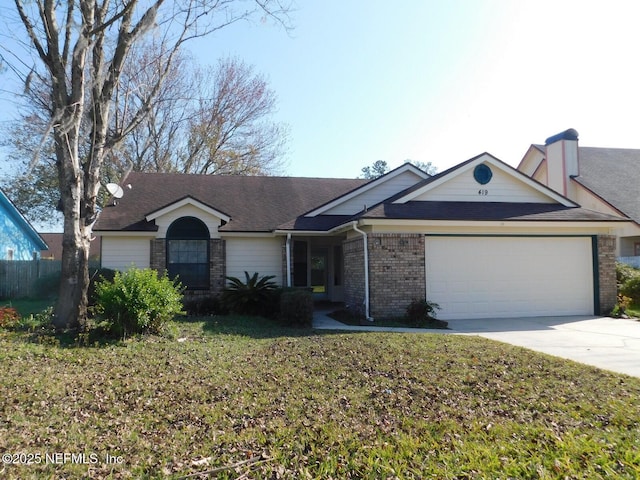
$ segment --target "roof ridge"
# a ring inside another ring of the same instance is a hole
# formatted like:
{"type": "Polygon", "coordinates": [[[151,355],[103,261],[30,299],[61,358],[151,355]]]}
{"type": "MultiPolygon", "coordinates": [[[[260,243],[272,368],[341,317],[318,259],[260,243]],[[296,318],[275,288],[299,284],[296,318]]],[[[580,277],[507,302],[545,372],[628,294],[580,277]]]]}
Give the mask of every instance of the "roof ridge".
{"type": "Polygon", "coordinates": [[[369,179],[343,177],[317,177],[297,176],[275,175],[248,175],[226,174],[225,173],[215,174],[188,173],[176,172],[149,172],[133,171],[128,174],[131,175],[155,175],[170,176],[210,178],[223,177],[227,179],[232,178],[249,178],[272,179],[283,179],[306,180],[349,181],[361,181],[365,183],[369,182],[369,179]]]}

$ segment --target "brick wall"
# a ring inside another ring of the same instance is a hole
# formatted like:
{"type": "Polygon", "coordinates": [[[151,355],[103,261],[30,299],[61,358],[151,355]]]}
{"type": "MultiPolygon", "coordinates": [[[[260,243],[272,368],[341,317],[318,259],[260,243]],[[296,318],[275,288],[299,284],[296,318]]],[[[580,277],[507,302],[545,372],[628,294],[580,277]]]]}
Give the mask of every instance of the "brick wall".
{"type": "Polygon", "coordinates": [[[153,239],[149,242],[151,243],[150,248],[150,267],[162,274],[166,269],[166,239],[153,239]]]}
{"type": "Polygon", "coordinates": [[[602,235],[597,237],[598,264],[599,280],[599,290],[600,312],[595,312],[604,315],[608,315],[611,311],[617,301],[617,285],[615,265],[616,258],[615,254],[616,244],[616,236],[602,235]]]}
{"type": "Polygon", "coordinates": [[[344,276],[344,281],[345,303],[348,308],[364,314],[364,308],[365,290],[364,285],[365,281],[364,276],[364,243],[362,237],[357,237],[343,242],[344,276]]]}
{"type": "Polygon", "coordinates": [[[224,240],[220,239],[210,239],[210,294],[215,296],[221,293],[225,286],[226,266],[226,244],[224,240]]]}
{"type": "Polygon", "coordinates": [[[426,290],[425,279],[425,243],[423,235],[415,234],[370,234],[369,239],[370,295],[371,317],[388,317],[404,315],[406,308],[413,299],[424,299],[426,290]]]}

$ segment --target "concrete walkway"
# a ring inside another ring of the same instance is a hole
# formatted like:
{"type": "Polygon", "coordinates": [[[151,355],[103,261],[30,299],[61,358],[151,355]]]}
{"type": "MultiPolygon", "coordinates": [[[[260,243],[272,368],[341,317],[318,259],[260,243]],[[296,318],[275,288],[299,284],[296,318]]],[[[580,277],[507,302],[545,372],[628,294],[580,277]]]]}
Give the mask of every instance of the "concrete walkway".
{"type": "Polygon", "coordinates": [[[424,333],[475,335],[523,347],[616,372],[640,377],[640,321],[628,319],[616,319],[605,317],[552,317],[467,320],[450,320],[448,330],[429,329],[395,328],[345,325],[327,316],[328,311],[315,311],[313,327],[319,329],[355,331],[382,331],[424,333]]]}

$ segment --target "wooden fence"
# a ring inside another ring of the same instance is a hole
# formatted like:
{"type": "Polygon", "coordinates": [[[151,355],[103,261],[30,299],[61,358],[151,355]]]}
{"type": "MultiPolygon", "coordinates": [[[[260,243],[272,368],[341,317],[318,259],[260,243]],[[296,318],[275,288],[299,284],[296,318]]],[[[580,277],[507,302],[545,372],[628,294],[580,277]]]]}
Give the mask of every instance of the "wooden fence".
{"type": "Polygon", "coordinates": [[[35,297],[39,294],[38,287],[43,287],[42,283],[50,283],[55,282],[57,285],[56,273],[61,271],[61,261],[57,260],[4,261],[0,259],[0,299],[13,298],[35,297]]]}

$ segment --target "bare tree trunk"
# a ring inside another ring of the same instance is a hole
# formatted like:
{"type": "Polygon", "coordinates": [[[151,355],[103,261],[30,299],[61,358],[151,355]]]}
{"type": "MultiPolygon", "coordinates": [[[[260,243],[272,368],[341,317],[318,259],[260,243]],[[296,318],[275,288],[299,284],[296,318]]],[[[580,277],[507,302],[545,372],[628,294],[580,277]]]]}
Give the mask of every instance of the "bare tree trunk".
{"type": "Polygon", "coordinates": [[[83,229],[74,225],[66,228],[63,237],[62,270],[58,301],[55,308],[54,319],[54,325],[59,328],[81,328],[85,326],[85,320],[87,316],[87,307],[88,303],[87,290],[89,282],[88,266],[89,252],[89,242],[86,234],[82,232],[83,229]]]}
{"type": "MultiPolygon", "coordinates": [[[[252,10],[233,0],[173,0],[158,20],[158,13],[166,0],[112,2],[89,0],[14,0],[17,12],[34,52],[44,68],[36,73],[44,78],[49,86],[46,110],[51,119],[45,135],[53,134],[60,193],[60,202],[64,220],[62,267],[59,297],[55,310],[54,323],[58,328],[84,326],[87,317],[88,265],[91,232],[98,215],[97,197],[100,186],[100,176],[105,157],[129,135],[147,115],[158,95],[180,46],[189,39],[207,34],[256,14],[267,15],[277,19],[288,11],[276,0],[256,0],[252,10]],[[157,75],[127,124],[110,130],[115,91],[132,46],[152,30],[160,27],[166,28],[165,48],[160,49],[158,60],[164,67],[157,75]],[[83,120],[91,128],[90,136],[83,128],[83,120]],[[87,147],[81,155],[80,143],[87,147]]],[[[33,69],[26,77],[25,85],[29,84],[33,69]]]]}
{"type": "Polygon", "coordinates": [[[87,293],[89,280],[88,267],[90,233],[85,226],[82,207],[84,194],[83,176],[78,157],[78,128],[74,126],[67,130],[54,132],[58,162],[58,174],[60,185],[60,204],[64,214],[63,245],[61,268],[61,279],[58,300],[55,308],[53,322],[57,328],[76,328],[84,326],[87,316],[87,293]]]}

